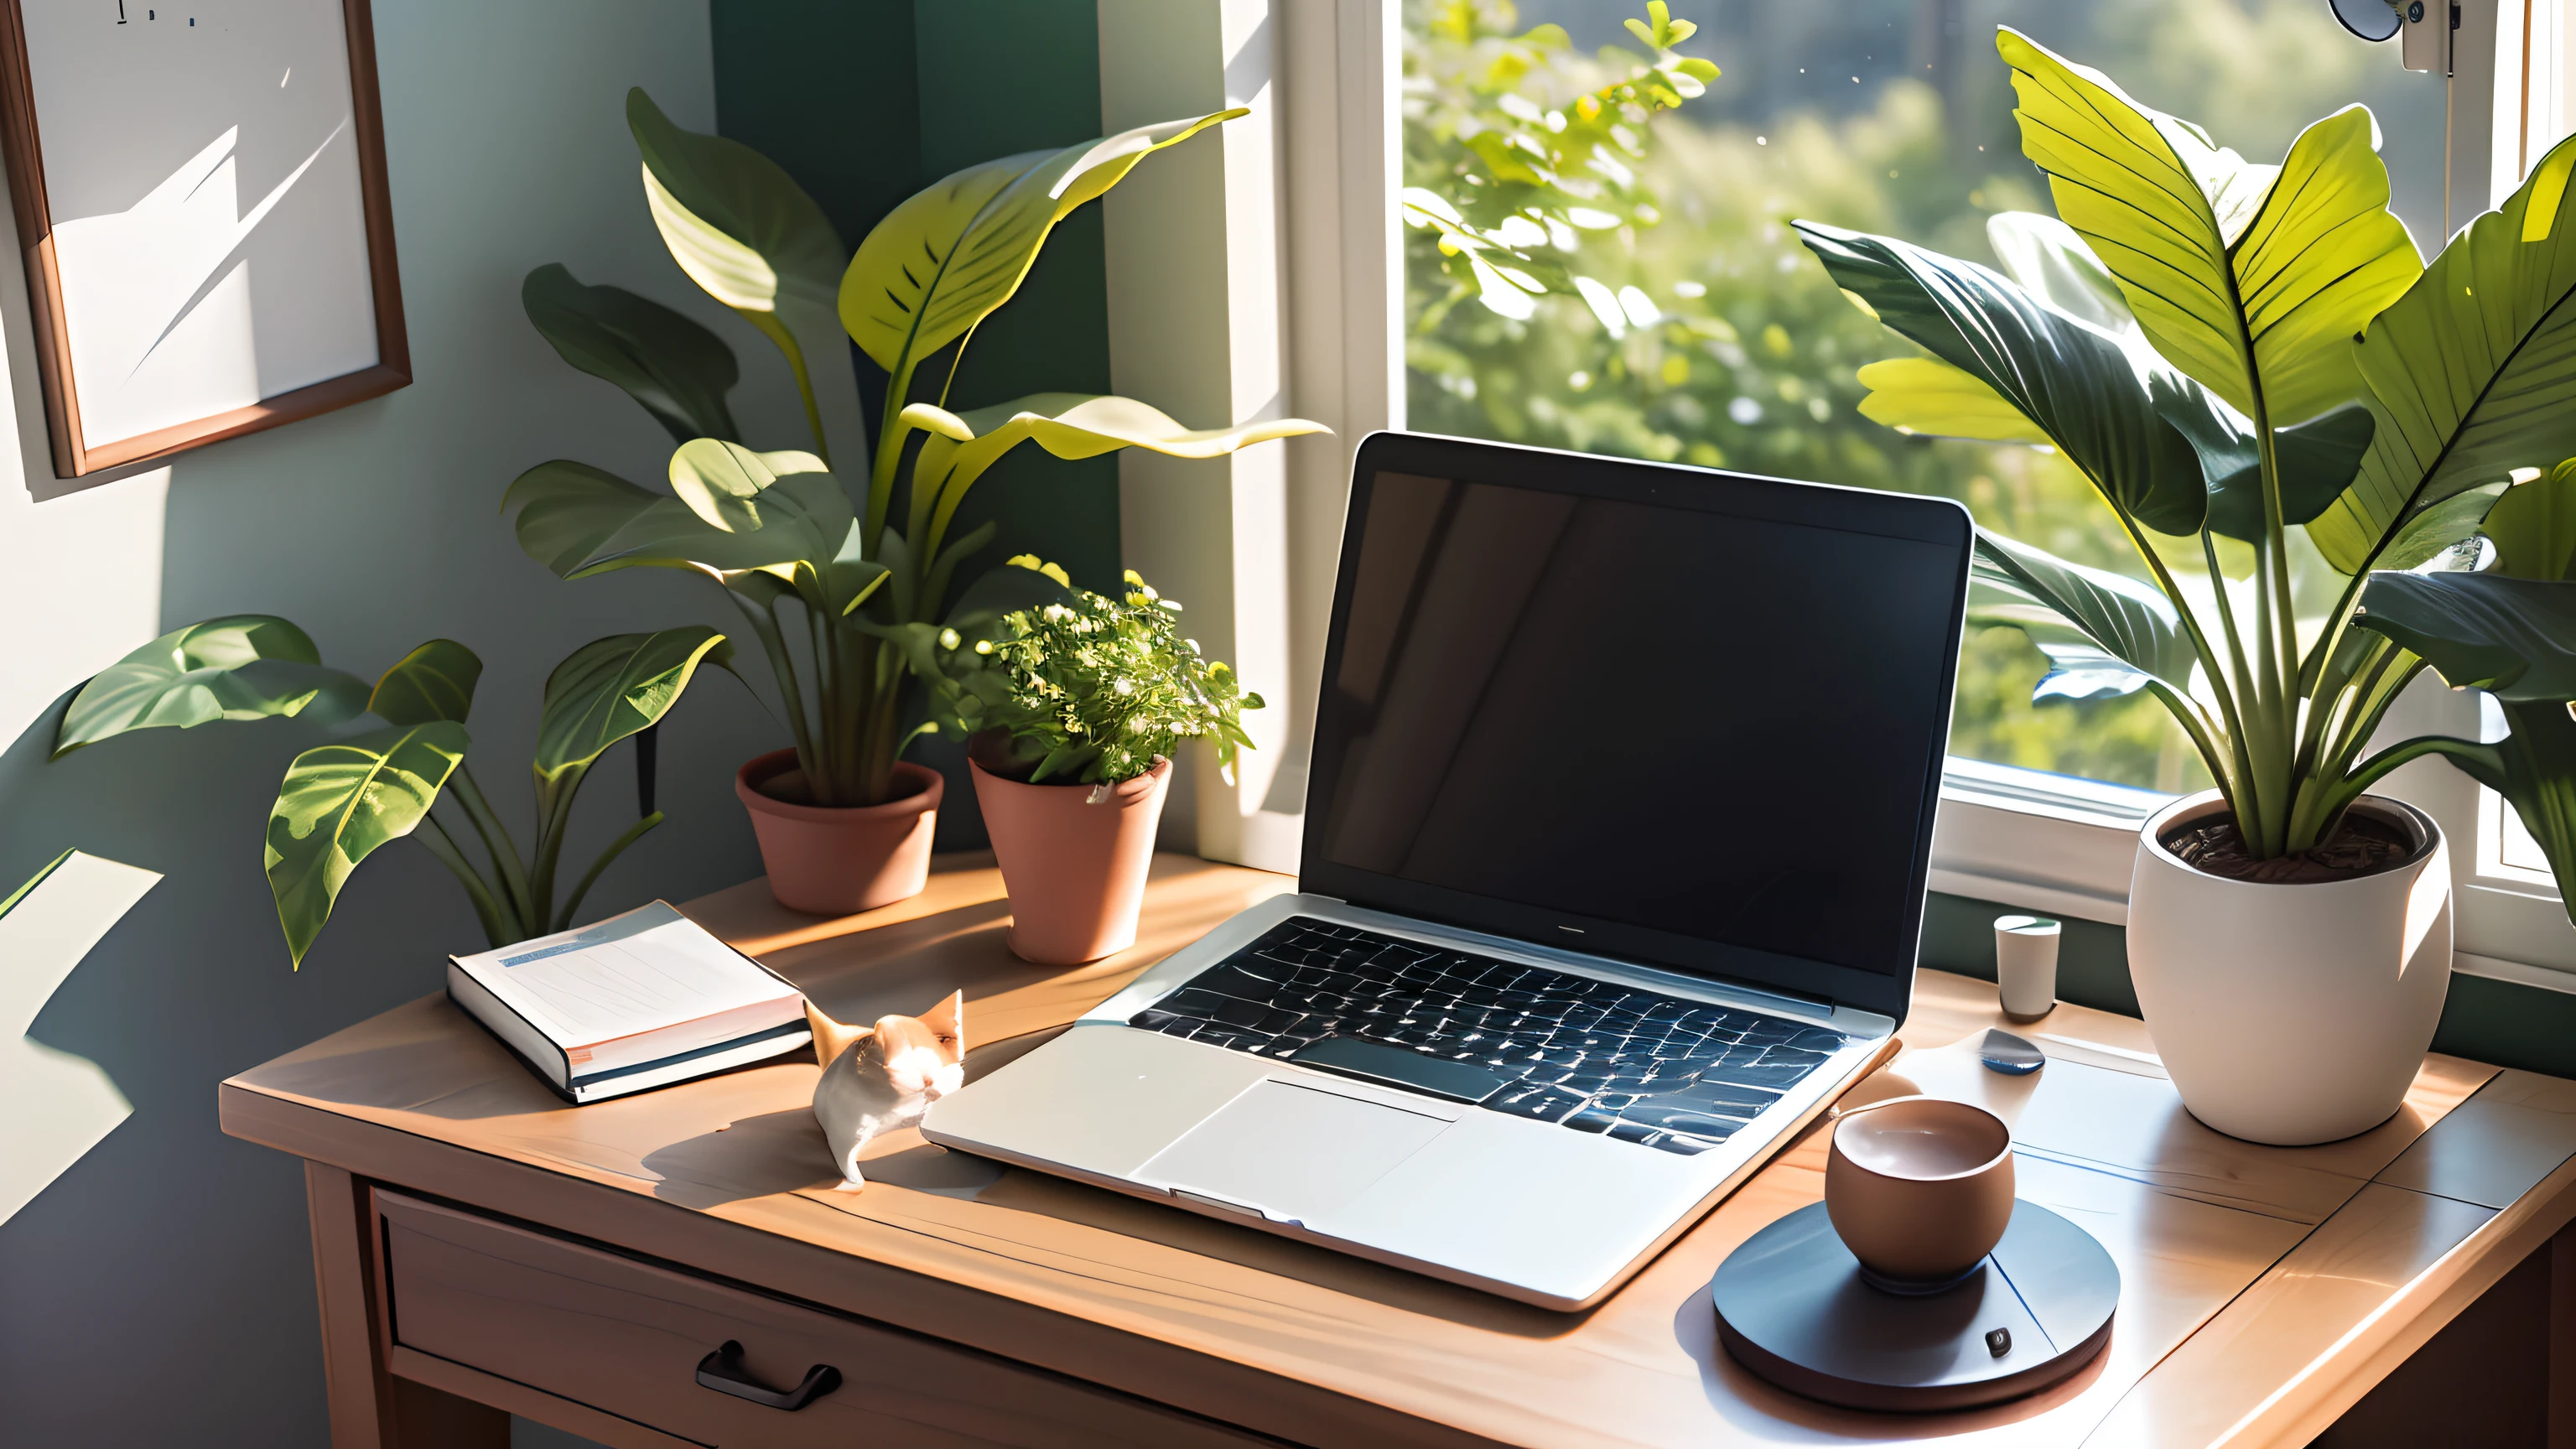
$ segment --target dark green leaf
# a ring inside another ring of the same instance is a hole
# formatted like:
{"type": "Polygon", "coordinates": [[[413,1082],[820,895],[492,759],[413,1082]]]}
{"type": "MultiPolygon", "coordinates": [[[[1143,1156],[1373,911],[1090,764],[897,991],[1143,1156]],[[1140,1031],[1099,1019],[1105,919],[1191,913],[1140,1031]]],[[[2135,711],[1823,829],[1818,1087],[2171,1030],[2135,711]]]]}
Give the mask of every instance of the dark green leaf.
{"type": "Polygon", "coordinates": [[[2366,584],[2354,626],[2383,634],[2422,657],[2452,686],[2486,689],[2505,701],[2562,701],[2576,698],[2576,583],[2519,579],[2492,574],[2456,573],[2416,574],[2374,571],[2366,584]]]}
{"type": "MultiPolygon", "coordinates": [[[[1897,241],[1800,220],[1792,224],[1842,288],[1860,298],[1885,325],[1986,383],[2032,421],[2118,506],[2159,533],[2184,534],[2198,530],[2206,508],[2200,461],[2184,438],[2158,413],[2140,371],[2154,375],[2160,365],[2112,336],[2050,306],[1994,271],[1897,241]]],[[[2199,386],[2165,368],[2168,387],[2196,393],[2199,386]]]]}
{"type": "Polygon", "coordinates": [[[559,263],[532,270],[523,283],[521,302],[531,322],[569,365],[623,388],[681,443],[702,436],[738,441],[742,435],[728,408],[727,394],[740,378],[737,357],[725,342],[697,322],[660,304],[614,285],[582,285],[559,263]]]}
{"type": "MultiPolygon", "coordinates": [[[[2250,423],[2204,389],[2175,389],[2164,376],[2153,381],[2158,410],[2194,446],[2210,484],[2208,530],[2222,536],[2253,543],[2266,535],[2259,448],[2250,423]]],[[[2350,405],[2274,434],[2283,525],[2305,525],[2323,513],[2351,482],[2374,433],[2375,419],[2366,406],[2350,405]]]]}
{"type": "Polygon", "coordinates": [[[368,711],[395,725],[415,725],[437,720],[466,721],[483,664],[470,648],[454,641],[437,638],[413,649],[377,682],[367,704],[368,711]]]}
{"type": "Polygon", "coordinates": [[[395,725],[302,752],[289,764],[268,824],[265,867],[293,959],[297,966],[326,922],[342,887],[357,865],[382,844],[411,832],[426,815],[471,742],[463,725],[446,719],[410,726],[395,725]]]}
{"type": "Polygon", "coordinates": [[[672,123],[640,87],[628,92],[627,120],[658,197],[647,187],[657,224],[680,267],[715,298],[742,313],[775,313],[783,295],[830,308],[834,303],[846,254],[836,232],[817,204],[777,164],[750,147],[724,137],[689,132],[672,123]]]}
{"type": "Polygon", "coordinates": [[[65,713],[52,757],[134,730],[297,716],[328,722],[348,718],[362,708],[369,689],[363,681],[322,665],[312,639],[291,622],[274,616],[240,615],[208,620],[165,635],[135,650],[84,684],[65,713]]]}

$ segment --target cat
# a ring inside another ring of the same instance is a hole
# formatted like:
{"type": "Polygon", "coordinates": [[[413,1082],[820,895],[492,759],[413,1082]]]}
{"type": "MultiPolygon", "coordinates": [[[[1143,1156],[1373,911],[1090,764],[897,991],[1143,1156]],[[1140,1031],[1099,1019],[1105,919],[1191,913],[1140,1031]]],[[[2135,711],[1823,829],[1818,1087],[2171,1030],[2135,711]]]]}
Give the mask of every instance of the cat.
{"type": "Polygon", "coordinates": [[[851,1026],[832,1019],[808,1000],[806,1011],[821,1072],[812,1105],[847,1190],[866,1185],[857,1158],[868,1142],[878,1135],[918,1123],[932,1102],[961,1086],[964,1049],[962,992],[955,993],[919,1017],[887,1015],[870,1027],[851,1026]]]}

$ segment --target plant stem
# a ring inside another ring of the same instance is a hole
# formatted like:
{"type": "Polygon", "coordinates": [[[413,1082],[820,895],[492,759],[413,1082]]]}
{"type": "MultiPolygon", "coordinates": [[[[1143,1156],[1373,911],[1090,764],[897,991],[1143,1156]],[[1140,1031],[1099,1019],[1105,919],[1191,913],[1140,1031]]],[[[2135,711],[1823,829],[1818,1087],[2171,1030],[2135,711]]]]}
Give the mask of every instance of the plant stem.
{"type": "Polygon", "coordinates": [[[772,340],[784,354],[797,384],[817,454],[828,469],[831,465],[830,453],[806,363],[800,346],[777,313],[742,311],[742,315],[772,340]]]}
{"type": "Polygon", "coordinates": [[[580,904],[588,891],[610,863],[639,838],[662,822],[665,817],[661,812],[655,811],[639,819],[606,847],[572,889],[553,921],[551,929],[557,932],[570,928],[580,904]]]}
{"type": "Polygon", "coordinates": [[[415,838],[455,875],[464,888],[491,947],[497,948],[525,938],[525,933],[514,933],[506,928],[499,908],[486,884],[478,877],[445,829],[433,816],[425,815],[421,818],[427,832],[415,832],[415,838]]]}
{"type": "Polygon", "coordinates": [[[2334,789],[2333,813],[2337,815],[2371,785],[2397,767],[2428,755],[2441,754],[2484,767],[2499,775],[2502,770],[2500,753],[2495,745],[2478,743],[2449,736],[2418,736],[2388,747],[2353,769],[2334,789]]]}
{"type": "Polygon", "coordinates": [[[793,744],[803,767],[813,770],[812,733],[807,722],[794,663],[787,650],[781,630],[773,610],[728,587],[727,595],[736,605],[759,640],[780,692],[793,744]]]}
{"type": "Polygon", "coordinates": [[[559,778],[548,782],[540,773],[537,777],[539,807],[546,817],[540,829],[531,876],[531,891],[537,908],[533,920],[541,921],[550,917],[553,886],[576,795],[587,773],[587,765],[569,766],[559,778]]]}
{"type": "Polygon", "coordinates": [[[545,915],[530,892],[530,884],[512,839],[471,773],[470,765],[461,762],[451,778],[462,809],[491,856],[509,912],[524,928],[537,930],[545,915]]]}

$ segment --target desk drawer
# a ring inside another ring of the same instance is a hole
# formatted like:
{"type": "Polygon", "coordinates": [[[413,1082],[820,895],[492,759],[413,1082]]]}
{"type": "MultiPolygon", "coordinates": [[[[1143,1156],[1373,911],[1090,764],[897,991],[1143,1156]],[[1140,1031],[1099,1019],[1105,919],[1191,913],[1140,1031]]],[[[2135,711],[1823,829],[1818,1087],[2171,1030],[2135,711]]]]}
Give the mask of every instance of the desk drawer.
{"type": "Polygon", "coordinates": [[[889,1449],[917,1446],[1026,1446],[1030,1449],[1252,1449],[1275,1441],[959,1346],[810,1307],[379,1189],[373,1199],[382,1222],[390,1341],[705,1445],[889,1449]],[[742,1347],[731,1368],[770,1390],[792,1390],[821,1364],[838,1372],[838,1384],[793,1411],[764,1405],[700,1384],[701,1361],[730,1341],[742,1347]]]}

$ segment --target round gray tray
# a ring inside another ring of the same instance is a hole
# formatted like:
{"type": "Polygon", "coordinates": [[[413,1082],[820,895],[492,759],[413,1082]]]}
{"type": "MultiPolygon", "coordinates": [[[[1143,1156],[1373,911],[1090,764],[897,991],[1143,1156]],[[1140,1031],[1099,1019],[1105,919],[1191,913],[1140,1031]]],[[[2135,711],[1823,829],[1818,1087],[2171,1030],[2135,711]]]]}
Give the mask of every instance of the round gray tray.
{"type": "Polygon", "coordinates": [[[1927,1296],[1899,1296],[1867,1285],[1819,1202],[1790,1213],[1753,1235],[1722,1264],[1709,1287],[1721,1340],[1730,1354],[1759,1376],[1802,1395],[1846,1406],[1886,1410],[1924,1410],[1977,1406],[2033,1392],[2084,1368],[2108,1341],[2119,1293],[2119,1273],[2106,1251],[2082,1228],[2043,1207],[2017,1200],[2004,1238],[1971,1276],[1949,1289],[1927,1296]]]}

